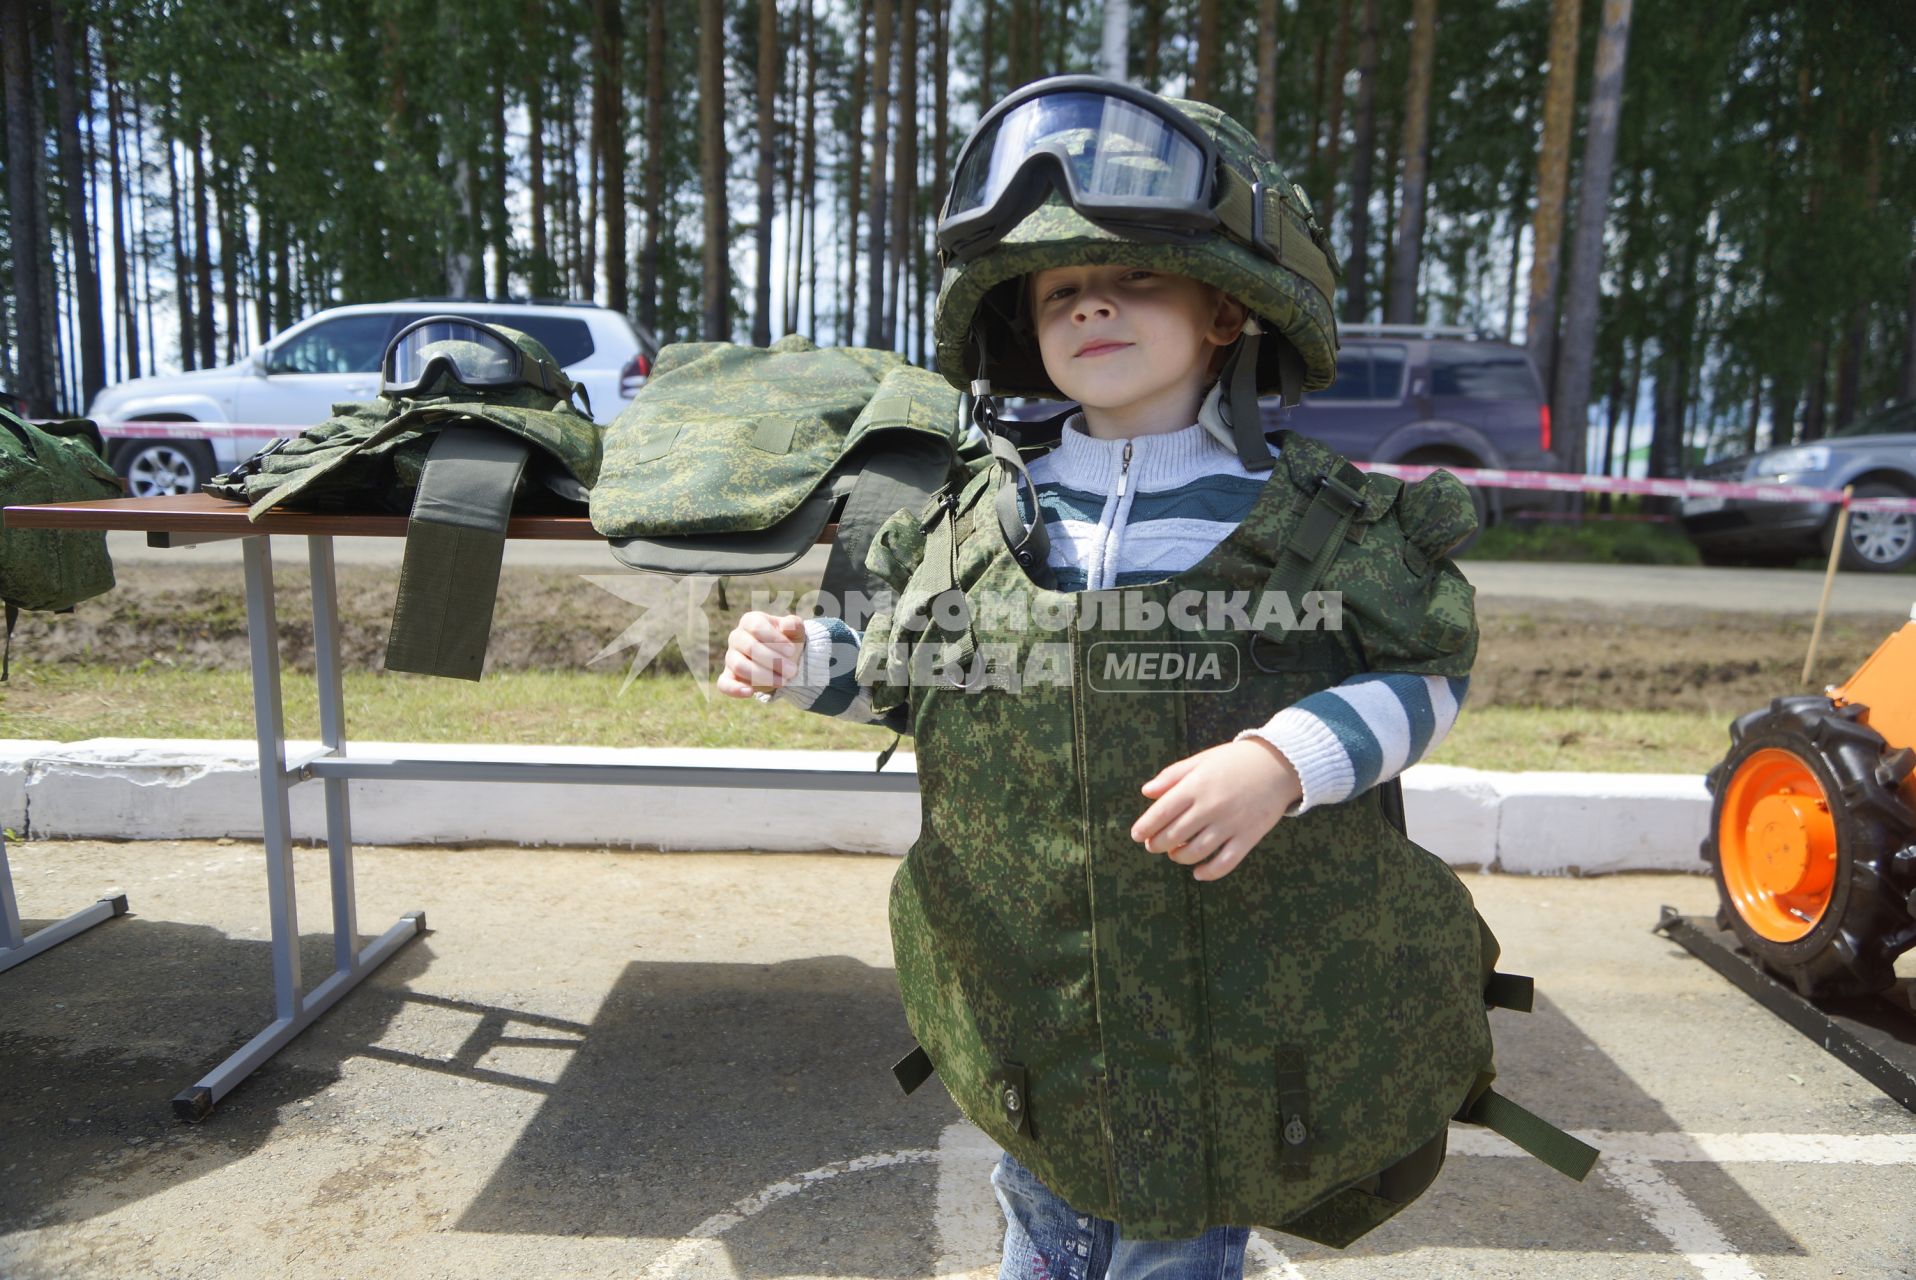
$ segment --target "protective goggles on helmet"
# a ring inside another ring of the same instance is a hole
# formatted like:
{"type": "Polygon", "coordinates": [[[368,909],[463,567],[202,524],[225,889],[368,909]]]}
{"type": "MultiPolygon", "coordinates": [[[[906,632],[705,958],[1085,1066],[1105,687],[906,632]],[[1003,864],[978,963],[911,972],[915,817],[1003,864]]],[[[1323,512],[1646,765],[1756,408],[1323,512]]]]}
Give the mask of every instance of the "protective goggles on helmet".
{"type": "Polygon", "coordinates": [[[1188,242],[1214,232],[1218,226],[1218,151],[1212,139],[1189,118],[1155,95],[1129,85],[1093,76],[1059,76],[1036,82],[1009,96],[989,111],[958,154],[951,190],[937,229],[938,243],[949,259],[964,262],[987,251],[1056,190],[1086,219],[1129,238],[1188,242]]]}
{"type": "Polygon", "coordinates": [[[442,374],[473,390],[531,385],[558,398],[570,398],[576,385],[555,368],[531,356],[499,330],[481,322],[452,315],[428,316],[401,329],[388,345],[382,363],[381,394],[411,394],[428,386],[442,374]]]}

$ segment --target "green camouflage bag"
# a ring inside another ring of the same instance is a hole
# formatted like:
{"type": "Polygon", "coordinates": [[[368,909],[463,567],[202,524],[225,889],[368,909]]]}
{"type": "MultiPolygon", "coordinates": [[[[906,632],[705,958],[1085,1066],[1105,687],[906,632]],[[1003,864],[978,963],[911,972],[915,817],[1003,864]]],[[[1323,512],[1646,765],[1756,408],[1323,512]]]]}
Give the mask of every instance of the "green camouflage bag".
{"type": "MultiPolygon", "coordinates": [[[[479,680],[487,647],[509,514],[577,514],[599,473],[601,429],[567,400],[530,386],[476,390],[445,381],[431,394],[334,405],[329,420],[266,449],[204,486],[209,493],[247,502],[253,520],[276,507],[340,513],[411,515],[386,659],[388,669],[479,680]]],[[[515,334],[544,360],[551,358],[531,339],[515,334]]]]}
{"type": "Polygon", "coordinates": [[[644,389],[607,428],[603,473],[590,501],[594,528],[612,540],[615,556],[630,567],[677,574],[735,574],[772,572],[793,562],[815,543],[828,520],[838,525],[822,583],[826,596],[842,605],[851,591],[874,592],[865,568],[866,551],[880,524],[901,509],[917,510],[927,496],[980,452],[960,446],[959,395],[934,373],[912,367],[897,353],[860,348],[819,348],[804,336],[789,335],[766,349],[720,342],[665,346],[644,389]]]}
{"type": "MultiPolygon", "coordinates": [[[[120,480],[104,459],[104,443],[96,425],[83,419],[36,425],[0,408],[0,506],[104,499],[124,496],[120,480]]],[[[115,580],[103,531],[0,528],[0,601],[4,601],[7,656],[0,656],[0,681],[6,680],[11,638],[20,610],[62,611],[113,588],[115,580]]]]}
{"type": "Polygon", "coordinates": [[[872,566],[898,594],[865,632],[858,670],[878,713],[905,708],[915,740],[925,820],[892,884],[889,918],[907,1020],[921,1046],[895,1068],[908,1091],[935,1070],[964,1113],[1078,1211],[1116,1220],[1131,1238],[1185,1238],[1217,1225],[1263,1225],[1341,1248],[1398,1212],[1437,1176],[1452,1118],[1484,1123],[1579,1179],[1597,1153],[1488,1089],[1494,1074],[1487,1006],[1530,1007],[1530,980],[1495,973],[1497,945],[1454,872],[1405,836],[1393,784],[1280,821],[1226,878],[1206,883],[1130,839],[1144,780],[1308,695],[1369,669],[1459,677],[1469,673],[1478,641],[1470,585],[1445,554],[1475,525],[1467,491],[1443,471],[1415,485],[1363,474],[1316,442],[1286,430],[1273,473],[1240,527],[1188,571],[1161,582],[1067,595],[1041,587],[1017,560],[991,501],[995,467],[886,524],[872,550],[872,566]]]}

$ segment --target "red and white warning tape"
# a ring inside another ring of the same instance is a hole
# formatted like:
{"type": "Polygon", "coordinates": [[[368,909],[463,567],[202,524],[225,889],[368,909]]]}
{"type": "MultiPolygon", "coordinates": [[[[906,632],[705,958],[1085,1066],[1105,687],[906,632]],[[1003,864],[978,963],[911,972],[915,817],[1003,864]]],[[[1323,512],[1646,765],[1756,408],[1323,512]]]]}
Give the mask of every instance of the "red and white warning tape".
{"type": "MultiPolygon", "coordinates": [[[[1845,503],[1843,491],[1780,483],[1711,481],[1677,478],[1633,478],[1485,468],[1441,467],[1471,486],[1566,492],[1633,494],[1663,497],[1741,499],[1781,503],[1845,503]]],[[[1851,498],[1847,503],[1852,511],[1916,512],[1916,498],[1851,498]]],[[[1411,481],[1422,479],[1439,466],[1356,462],[1356,466],[1411,481]]]]}
{"type": "Polygon", "coordinates": [[[297,434],[300,428],[285,425],[257,424],[207,423],[202,422],[129,420],[124,422],[100,424],[102,433],[106,438],[156,438],[252,441],[264,442],[297,434]]]}
{"type": "MultiPolygon", "coordinates": [[[[1659,497],[1737,499],[1779,503],[1845,503],[1843,491],[1771,482],[1710,481],[1681,478],[1627,478],[1538,471],[1443,466],[1464,483],[1477,487],[1586,493],[1632,494],[1659,497]]],[[[296,433],[296,429],[282,425],[130,420],[101,426],[107,437],[218,439],[265,442],[296,433]]],[[[1916,512],[1916,498],[1854,498],[1847,501],[1851,511],[1916,512]]],[[[1410,481],[1421,479],[1440,467],[1428,465],[1358,462],[1354,465],[1410,481]]]]}

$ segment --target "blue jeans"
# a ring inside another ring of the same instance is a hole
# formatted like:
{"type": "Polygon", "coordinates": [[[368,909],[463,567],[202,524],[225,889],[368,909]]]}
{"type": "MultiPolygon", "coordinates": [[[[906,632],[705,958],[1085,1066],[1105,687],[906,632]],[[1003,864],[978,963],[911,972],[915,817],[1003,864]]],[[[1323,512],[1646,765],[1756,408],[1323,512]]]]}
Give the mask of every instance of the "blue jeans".
{"type": "Polygon", "coordinates": [[[1115,1222],[1079,1213],[1047,1189],[1033,1174],[1006,1152],[995,1167],[990,1179],[1008,1224],[999,1280],[1242,1280],[1249,1228],[1215,1227],[1195,1238],[1169,1241],[1132,1241],[1123,1239],[1115,1222]]]}

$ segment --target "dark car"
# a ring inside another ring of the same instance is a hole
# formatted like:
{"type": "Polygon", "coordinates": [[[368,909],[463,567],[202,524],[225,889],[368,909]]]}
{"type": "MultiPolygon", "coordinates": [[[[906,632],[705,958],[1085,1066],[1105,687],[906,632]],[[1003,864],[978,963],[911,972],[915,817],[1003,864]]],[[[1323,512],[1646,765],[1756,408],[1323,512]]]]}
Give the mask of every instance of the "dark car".
{"type": "MultiPolygon", "coordinates": [[[[1705,465],[1694,474],[1696,479],[1785,483],[1835,490],[1854,485],[1853,497],[1916,497],[1916,401],[1904,401],[1861,417],[1824,439],[1729,458],[1705,465]]],[[[1706,563],[1792,563],[1801,556],[1827,555],[1834,537],[1836,503],[1783,503],[1713,497],[1684,498],[1680,511],[1683,527],[1706,563]]],[[[1841,567],[1854,570],[1892,572],[1916,564],[1916,513],[1852,511],[1846,526],[1841,567]]]]}
{"type": "MultiPolygon", "coordinates": [[[[1461,328],[1406,325],[1353,325],[1341,327],[1337,378],[1329,388],[1308,394],[1286,414],[1276,396],[1263,398],[1261,406],[1267,432],[1284,425],[1319,440],[1352,460],[1472,468],[1556,471],[1562,468],[1550,451],[1550,417],[1539,379],[1525,349],[1461,328]]],[[[1561,499],[1543,491],[1471,488],[1482,528],[1518,511],[1555,508],[1561,499]]],[[[1072,406],[1057,401],[1009,401],[1003,410],[1008,418],[1025,422],[1049,418],[1072,406]]]]}
{"type": "MultiPolygon", "coordinates": [[[[1329,388],[1305,395],[1282,424],[1314,438],[1353,460],[1473,468],[1555,471],[1562,468],[1550,451],[1550,419],[1540,381],[1525,349],[1463,328],[1404,325],[1353,325],[1341,327],[1337,378],[1329,388]]],[[[1472,488],[1482,526],[1494,523],[1519,510],[1553,507],[1559,499],[1540,491],[1472,488]]],[[[1267,429],[1279,425],[1282,411],[1275,398],[1262,402],[1267,429]]]]}

